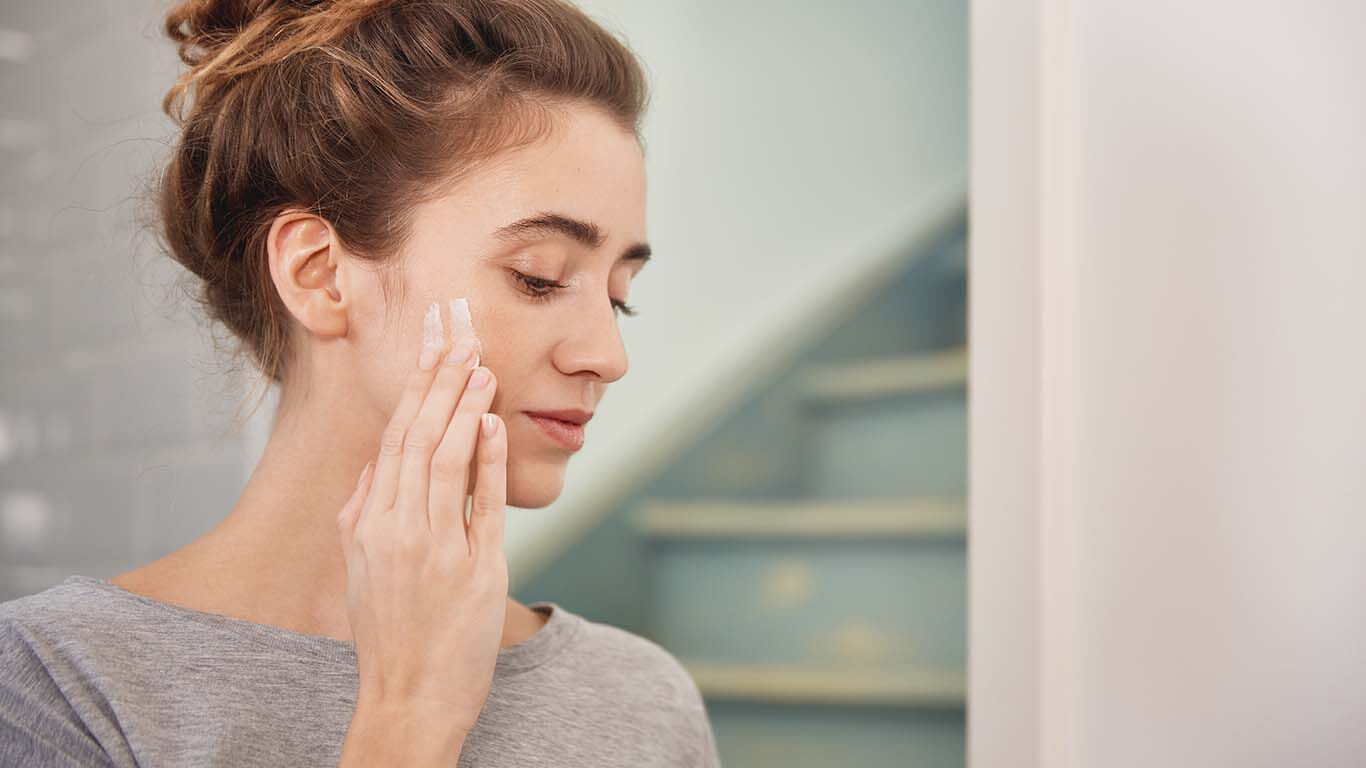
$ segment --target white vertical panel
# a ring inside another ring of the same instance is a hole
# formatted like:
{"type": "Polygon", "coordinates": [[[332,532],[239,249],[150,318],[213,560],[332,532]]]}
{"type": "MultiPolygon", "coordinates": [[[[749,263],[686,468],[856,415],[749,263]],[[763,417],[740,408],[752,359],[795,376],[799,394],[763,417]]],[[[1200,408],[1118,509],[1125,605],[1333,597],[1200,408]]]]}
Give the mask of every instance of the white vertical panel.
{"type": "Polygon", "coordinates": [[[1066,3],[976,2],[973,13],[972,500],[970,755],[974,766],[1350,766],[1366,760],[1366,353],[1366,31],[1366,6],[1359,3],[1066,3]]]}

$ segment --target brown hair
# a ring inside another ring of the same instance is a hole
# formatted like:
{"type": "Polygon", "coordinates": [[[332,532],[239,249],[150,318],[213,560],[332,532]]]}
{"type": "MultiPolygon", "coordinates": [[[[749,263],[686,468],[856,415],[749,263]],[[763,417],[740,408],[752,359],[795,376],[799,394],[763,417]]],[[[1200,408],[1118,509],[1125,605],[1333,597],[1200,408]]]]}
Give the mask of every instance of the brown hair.
{"type": "Polygon", "coordinates": [[[159,233],[169,254],[199,280],[196,299],[211,320],[223,323],[269,381],[283,382],[290,353],[290,318],[269,275],[265,242],[273,218],[287,209],[311,210],[331,223],[349,252],[379,265],[395,257],[409,234],[411,207],[453,185],[500,152],[533,142],[553,129],[555,109],[574,103],[600,107],[641,143],[640,124],[648,99],[645,74],[630,48],[564,0],[188,0],[170,9],[163,26],[189,68],[167,93],[161,106],[182,130],[172,155],[156,183],[159,233]]]}

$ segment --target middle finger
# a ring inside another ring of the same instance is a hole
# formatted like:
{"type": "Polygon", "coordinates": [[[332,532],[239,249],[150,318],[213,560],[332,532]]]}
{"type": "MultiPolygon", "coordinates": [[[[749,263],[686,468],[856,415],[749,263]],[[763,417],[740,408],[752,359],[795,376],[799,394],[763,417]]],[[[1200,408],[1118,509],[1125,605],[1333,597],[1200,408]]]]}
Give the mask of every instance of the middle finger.
{"type": "Polygon", "coordinates": [[[473,368],[479,364],[478,341],[470,336],[454,339],[451,352],[447,354],[409,432],[414,435],[414,447],[411,453],[405,448],[404,459],[400,468],[398,496],[395,506],[399,525],[417,526],[424,531],[430,531],[427,506],[433,454],[447,429],[449,421],[473,368]]]}
{"type": "Polygon", "coordinates": [[[418,366],[410,374],[395,408],[381,436],[371,491],[366,498],[364,518],[387,514],[393,508],[397,495],[400,466],[408,433],[432,384],[437,371],[422,365],[421,360],[427,355],[440,356],[446,349],[438,305],[433,303],[424,317],[424,343],[418,366]]]}
{"type": "Polygon", "coordinates": [[[468,553],[469,542],[465,522],[465,515],[471,470],[481,416],[490,410],[497,384],[496,379],[488,368],[480,367],[472,374],[451,418],[445,434],[433,457],[429,509],[431,530],[434,537],[441,541],[449,540],[458,553],[468,553]]]}

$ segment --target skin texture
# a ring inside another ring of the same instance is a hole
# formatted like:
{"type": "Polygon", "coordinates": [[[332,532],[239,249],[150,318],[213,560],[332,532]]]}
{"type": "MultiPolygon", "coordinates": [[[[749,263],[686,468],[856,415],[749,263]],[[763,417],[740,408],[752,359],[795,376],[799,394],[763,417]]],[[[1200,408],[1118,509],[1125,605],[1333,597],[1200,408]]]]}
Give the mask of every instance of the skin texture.
{"type": "MultiPolygon", "coordinates": [[[[380,437],[421,348],[423,315],[431,301],[466,296],[481,345],[481,364],[493,372],[498,386],[490,410],[500,415],[508,431],[507,502],[510,507],[543,508],[560,495],[571,452],[546,438],[523,411],[574,408],[596,411],[609,383],[624,376],[628,366],[613,300],[629,303],[629,285],[644,263],[619,258],[629,246],[646,242],[644,157],[634,137],[591,106],[569,106],[547,140],[505,154],[447,193],[416,208],[412,235],[395,265],[405,288],[386,300],[376,268],[349,255],[326,220],[298,211],[282,213],[272,226],[268,249],[274,283],[296,324],[297,355],[284,388],[275,424],[264,454],[232,511],[207,534],[159,560],[109,580],[122,587],[166,602],[313,634],[352,640],[347,614],[345,564],[338,542],[336,516],[352,493],[362,467],[378,453],[380,437]],[[499,226],[542,212],[554,212],[596,223],[606,240],[595,250],[562,235],[540,235],[512,244],[491,236],[499,226]],[[511,270],[568,285],[539,301],[511,270]]],[[[540,615],[510,598],[500,648],[523,641],[545,624],[540,615]]]]}

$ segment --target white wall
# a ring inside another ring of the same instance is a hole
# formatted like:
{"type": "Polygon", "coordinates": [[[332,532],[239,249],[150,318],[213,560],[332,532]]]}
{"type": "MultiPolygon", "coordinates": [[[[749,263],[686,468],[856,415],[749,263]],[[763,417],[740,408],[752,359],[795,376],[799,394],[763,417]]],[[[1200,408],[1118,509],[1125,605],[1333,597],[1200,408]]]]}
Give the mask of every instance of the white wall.
{"type": "Polygon", "coordinates": [[[972,761],[974,766],[1366,766],[1366,215],[1366,6],[1360,3],[986,2],[974,5],[974,122],[1015,117],[974,127],[972,595],[972,761]]]}
{"type": "Polygon", "coordinates": [[[158,15],[169,4],[163,0],[30,0],[0,5],[0,600],[42,590],[73,572],[109,576],[156,558],[201,534],[229,510],[242,486],[242,440],[231,432],[233,403],[225,396],[211,347],[196,327],[191,307],[177,304],[167,290],[179,267],[159,253],[149,233],[134,228],[135,182],[165,150],[169,128],[158,101],[177,75],[174,48],[159,39],[158,15]]]}

